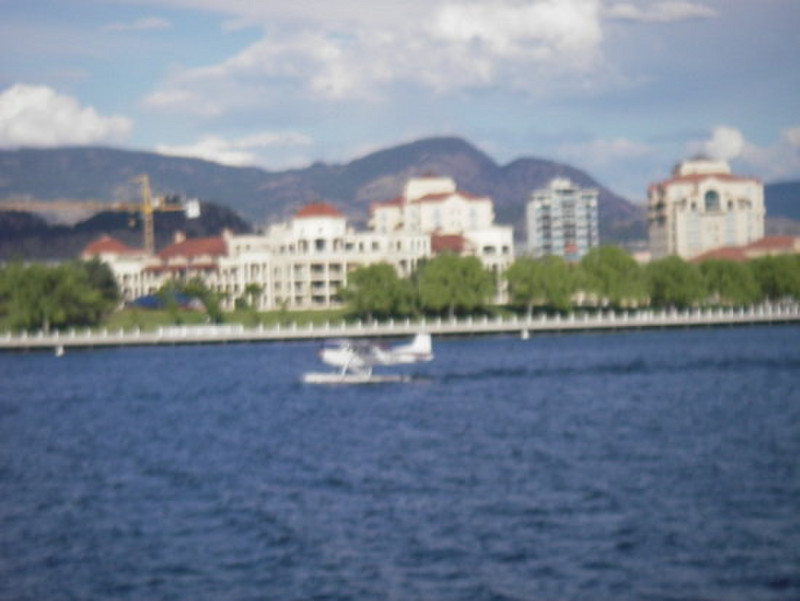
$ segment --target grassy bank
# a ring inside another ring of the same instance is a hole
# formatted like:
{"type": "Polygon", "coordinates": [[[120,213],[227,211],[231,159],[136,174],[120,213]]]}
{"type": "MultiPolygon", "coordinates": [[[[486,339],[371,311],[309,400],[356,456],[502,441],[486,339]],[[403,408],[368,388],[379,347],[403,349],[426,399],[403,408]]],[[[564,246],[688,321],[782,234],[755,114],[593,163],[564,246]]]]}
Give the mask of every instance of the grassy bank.
{"type": "MultiPolygon", "coordinates": [[[[131,309],[125,309],[112,313],[101,326],[113,330],[131,330],[137,328],[144,331],[154,330],[160,326],[173,325],[192,325],[208,323],[208,319],[205,313],[193,311],[178,311],[131,309]]],[[[241,324],[250,327],[261,325],[268,327],[278,324],[284,325],[295,322],[299,325],[314,324],[322,324],[327,321],[334,322],[343,320],[345,315],[344,310],[286,311],[278,311],[258,312],[250,310],[238,310],[224,314],[224,323],[241,324]]]]}

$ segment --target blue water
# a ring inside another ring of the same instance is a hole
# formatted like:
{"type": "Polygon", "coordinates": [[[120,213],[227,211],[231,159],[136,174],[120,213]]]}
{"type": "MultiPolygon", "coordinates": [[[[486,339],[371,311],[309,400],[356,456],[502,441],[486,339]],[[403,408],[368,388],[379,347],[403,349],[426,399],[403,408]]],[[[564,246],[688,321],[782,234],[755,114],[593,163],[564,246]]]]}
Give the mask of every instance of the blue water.
{"type": "Polygon", "coordinates": [[[408,384],[324,388],[298,383],[303,371],[317,370],[316,343],[121,349],[0,355],[0,599],[371,600],[753,600],[800,599],[800,327],[779,327],[507,338],[435,339],[436,360],[416,370],[419,378],[408,384]]]}

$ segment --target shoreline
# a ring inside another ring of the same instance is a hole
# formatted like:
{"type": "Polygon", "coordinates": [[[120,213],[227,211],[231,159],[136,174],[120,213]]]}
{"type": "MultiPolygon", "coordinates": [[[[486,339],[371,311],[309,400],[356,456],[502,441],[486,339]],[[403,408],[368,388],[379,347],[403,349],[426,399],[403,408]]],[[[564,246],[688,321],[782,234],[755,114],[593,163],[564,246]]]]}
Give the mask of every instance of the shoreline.
{"type": "Polygon", "coordinates": [[[384,338],[407,337],[423,330],[435,336],[459,336],[515,334],[524,339],[540,334],[597,331],[621,331],[653,329],[782,324],[800,323],[800,303],[761,305],[744,309],[696,309],[685,311],[645,311],[607,312],[533,317],[444,319],[394,320],[379,323],[345,322],[303,326],[289,325],[246,327],[240,324],[164,326],[152,331],[92,330],[14,335],[10,333],[0,335],[0,351],[54,350],[59,356],[65,349],[206,344],[225,344],[303,340],[321,340],[333,338],[384,338]]]}

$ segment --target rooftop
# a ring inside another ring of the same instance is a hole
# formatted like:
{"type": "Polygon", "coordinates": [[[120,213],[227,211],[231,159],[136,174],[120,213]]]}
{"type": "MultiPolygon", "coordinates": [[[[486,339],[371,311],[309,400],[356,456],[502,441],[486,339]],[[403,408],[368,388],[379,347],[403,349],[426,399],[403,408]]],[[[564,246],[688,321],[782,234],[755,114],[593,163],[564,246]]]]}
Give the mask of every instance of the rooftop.
{"type": "Polygon", "coordinates": [[[731,246],[722,247],[710,250],[693,258],[691,262],[700,262],[711,259],[720,259],[740,262],[770,254],[788,254],[800,252],[800,238],[791,236],[767,236],[746,245],[737,247],[731,246]]]}
{"type": "Polygon", "coordinates": [[[343,214],[330,204],[323,202],[318,202],[316,203],[311,203],[304,206],[295,213],[295,218],[306,218],[329,217],[342,218],[343,214]]]}
{"type": "Polygon", "coordinates": [[[136,254],[144,252],[140,249],[130,247],[118,240],[108,235],[104,235],[86,246],[82,254],[86,256],[93,256],[110,253],[115,254],[136,254]]]}
{"type": "Polygon", "coordinates": [[[166,259],[177,257],[223,256],[227,254],[227,247],[224,238],[220,237],[207,237],[203,238],[192,238],[171,244],[158,253],[159,258],[166,259]]]}
{"type": "Polygon", "coordinates": [[[462,253],[466,246],[466,239],[461,235],[444,235],[435,233],[431,235],[431,250],[435,253],[450,252],[458,254],[462,253]]]}

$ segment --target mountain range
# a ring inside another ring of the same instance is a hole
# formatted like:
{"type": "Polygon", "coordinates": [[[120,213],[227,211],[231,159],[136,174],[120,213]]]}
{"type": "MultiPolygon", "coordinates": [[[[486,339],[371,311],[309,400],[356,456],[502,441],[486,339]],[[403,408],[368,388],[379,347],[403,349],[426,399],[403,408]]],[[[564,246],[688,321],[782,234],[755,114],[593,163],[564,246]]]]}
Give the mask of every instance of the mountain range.
{"type": "Polygon", "coordinates": [[[231,167],[202,160],[107,148],[84,148],[28,149],[0,152],[0,199],[29,198],[40,200],[73,199],[118,201],[119,189],[138,174],[148,173],[155,194],[178,194],[200,198],[235,210],[248,220],[257,223],[284,219],[308,201],[325,200],[334,204],[355,222],[365,222],[370,203],[397,197],[409,176],[432,174],[454,177],[460,190],[473,194],[493,197],[498,223],[521,223],[530,191],[547,184],[554,177],[567,177],[582,186],[597,187],[600,191],[601,236],[615,240],[644,237],[644,223],[641,209],[597,183],[591,176],[571,166],[543,159],[523,158],[501,166],[466,140],[450,137],[426,139],[376,152],[344,164],[316,163],[307,168],[282,171],[231,167]]]}
{"type": "MultiPolygon", "coordinates": [[[[204,160],[167,156],[154,153],[96,147],[9,150],[0,152],[0,200],[29,199],[48,201],[61,199],[105,201],[134,200],[131,179],[140,174],[148,174],[156,195],[178,194],[198,198],[236,213],[249,223],[258,225],[284,220],[302,205],[312,201],[325,200],[337,206],[355,224],[364,225],[370,203],[390,199],[399,195],[406,180],[413,176],[431,174],[454,177],[460,190],[473,194],[490,196],[494,200],[497,223],[515,224],[518,241],[524,239],[523,229],[525,205],[532,190],[545,186],[553,177],[567,177],[580,186],[598,188],[601,241],[611,243],[631,242],[646,239],[645,208],[629,201],[601,185],[587,173],[569,165],[539,158],[520,158],[502,166],[466,140],[455,137],[440,137],[425,139],[375,152],[343,164],[316,163],[306,168],[281,171],[226,166],[204,160]],[[120,198],[121,190],[127,190],[128,198],[120,198]]],[[[768,214],[792,225],[798,217],[798,195],[800,183],[766,185],[768,214]]],[[[199,232],[224,222],[239,230],[247,228],[232,215],[216,216],[199,232]]]]}

